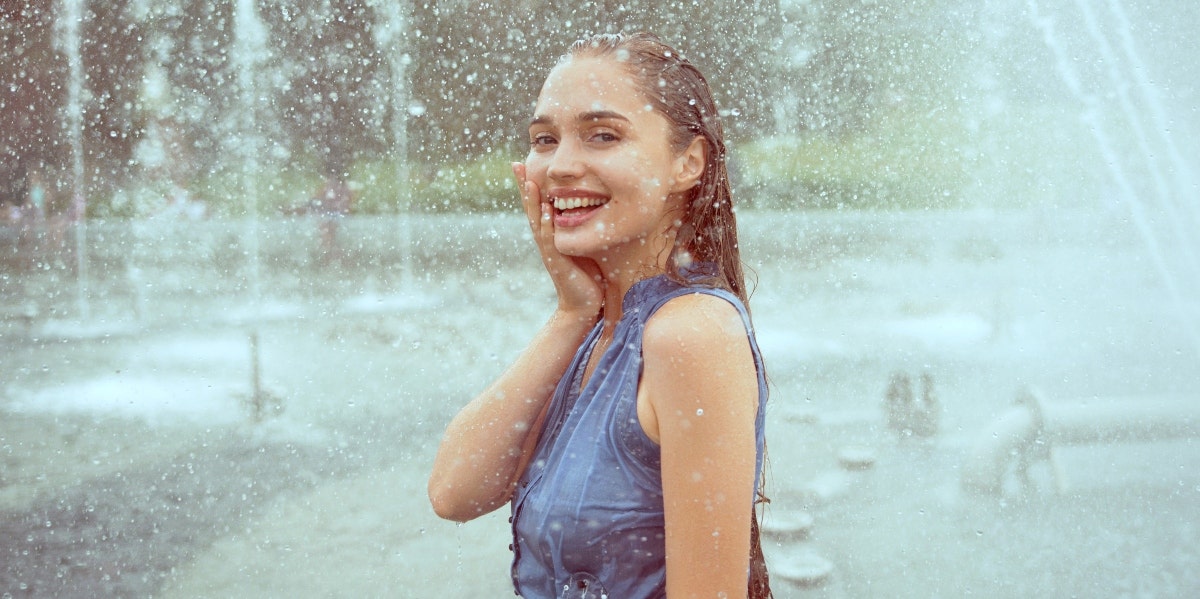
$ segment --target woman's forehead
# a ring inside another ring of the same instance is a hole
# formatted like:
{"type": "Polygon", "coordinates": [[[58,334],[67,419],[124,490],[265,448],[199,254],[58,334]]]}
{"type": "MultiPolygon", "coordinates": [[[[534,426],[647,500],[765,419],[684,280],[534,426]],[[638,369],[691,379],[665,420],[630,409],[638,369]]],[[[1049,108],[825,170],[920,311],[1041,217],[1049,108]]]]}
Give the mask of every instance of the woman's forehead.
{"type": "Polygon", "coordinates": [[[593,111],[620,105],[641,105],[641,94],[633,78],[621,63],[610,57],[582,57],[569,59],[559,64],[550,72],[540,93],[537,106],[539,112],[564,108],[572,110],[593,111]]]}

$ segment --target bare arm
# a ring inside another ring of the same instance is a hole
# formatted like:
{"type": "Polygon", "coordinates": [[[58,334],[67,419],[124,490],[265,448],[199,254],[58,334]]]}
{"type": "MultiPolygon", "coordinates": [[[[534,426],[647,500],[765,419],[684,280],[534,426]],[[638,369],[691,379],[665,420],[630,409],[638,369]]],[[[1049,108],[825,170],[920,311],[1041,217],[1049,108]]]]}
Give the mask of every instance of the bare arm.
{"type": "Polygon", "coordinates": [[[671,300],[652,317],[645,330],[643,379],[639,391],[639,416],[648,435],[661,444],[666,536],[667,591],[671,598],[746,597],[750,546],[750,524],[756,463],[755,422],[758,406],[758,389],[754,363],[741,317],[727,301],[708,295],[690,295],[671,300]]]}
{"type": "Polygon", "coordinates": [[[510,368],[488,388],[459,412],[448,426],[438,450],[428,488],[430,500],[436,513],[441,517],[457,521],[466,521],[490,512],[507,502],[537,439],[545,409],[557,383],[592,325],[577,316],[556,312],[510,368]]]}
{"type": "Polygon", "coordinates": [[[521,188],[524,208],[540,253],[558,293],[558,308],[527,348],[504,374],[460,411],[448,426],[438,450],[428,485],[428,494],[434,510],[440,517],[458,521],[466,521],[490,512],[508,501],[536,443],[549,399],[577,349],[598,320],[603,296],[594,263],[585,263],[562,255],[554,249],[552,219],[536,185],[525,181],[524,166],[517,164],[513,169],[521,188]]]}

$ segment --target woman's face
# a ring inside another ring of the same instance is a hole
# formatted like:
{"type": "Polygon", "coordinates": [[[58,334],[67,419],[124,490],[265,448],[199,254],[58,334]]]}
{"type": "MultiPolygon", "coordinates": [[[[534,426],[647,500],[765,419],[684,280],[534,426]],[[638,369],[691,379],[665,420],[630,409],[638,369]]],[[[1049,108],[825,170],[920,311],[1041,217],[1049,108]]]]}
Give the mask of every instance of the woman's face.
{"type": "Polygon", "coordinates": [[[531,150],[526,160],[527,178],[538,185],[544,202],[552,202],[556,249],[566,255],[594,258],[603,268],[606,262],[617,268],[663,263],[669,245],[673,222],[684,199],[682,193],[693,185],[703,164],[702,150],[697,169],[696,160],[689,160],[690,150],[677,154],[670,145],[670,122],[651,107],[620,62],[608,57],[577,57],[560,64],[550,73],[542,89],[529,131],[531,150]]]}

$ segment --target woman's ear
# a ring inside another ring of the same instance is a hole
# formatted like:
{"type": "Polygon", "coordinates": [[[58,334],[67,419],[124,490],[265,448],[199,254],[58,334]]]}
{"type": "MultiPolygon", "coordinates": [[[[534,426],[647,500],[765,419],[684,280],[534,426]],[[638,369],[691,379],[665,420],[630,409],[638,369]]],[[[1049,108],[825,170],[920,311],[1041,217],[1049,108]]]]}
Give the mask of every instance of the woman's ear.
{"type": "Polygon", "coordinates": [[[703,175],[707,162],[708,145],[704,137],[696,136],[682,153],[677,157],[675,176],[671,191],[675,193],[686,191],[697,185],[703,175]]]}

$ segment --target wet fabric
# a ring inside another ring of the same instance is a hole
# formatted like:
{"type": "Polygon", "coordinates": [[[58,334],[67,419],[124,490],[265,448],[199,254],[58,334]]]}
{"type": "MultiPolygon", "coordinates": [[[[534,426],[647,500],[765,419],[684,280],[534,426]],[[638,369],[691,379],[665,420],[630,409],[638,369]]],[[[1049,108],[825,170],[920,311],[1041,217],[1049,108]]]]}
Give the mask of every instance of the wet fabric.
{"type": "MultiPolygon", "coordinates": [[[[756,422],[757,472],[761,472],[764,444],[765,374],[746,308],[736,296],[724,290],[684,286],[663,275],[636,283],[624,297],[624,315],[618,323],[609,349],[602,355],[586,387],[581,388],[583,372],[601,331],[598,324],[580,347],[553,395],[541,437],[530,464],[520,479],[511,506],[514,538],[512,574],[516,593],[528,599],[596,598],[647,599],[665,597],[664,519],[659,447],[643,433],[636,411],[637,388],[642,362],[642,341],[645,324],[652,314],[670,299],[694,292],[722,297],[736,307],[744,321],[758,374],[759,406],[756,422]]],[[[746,489],[746,502],[754,501],[757,477],[755,487],[746,489]]]]}

